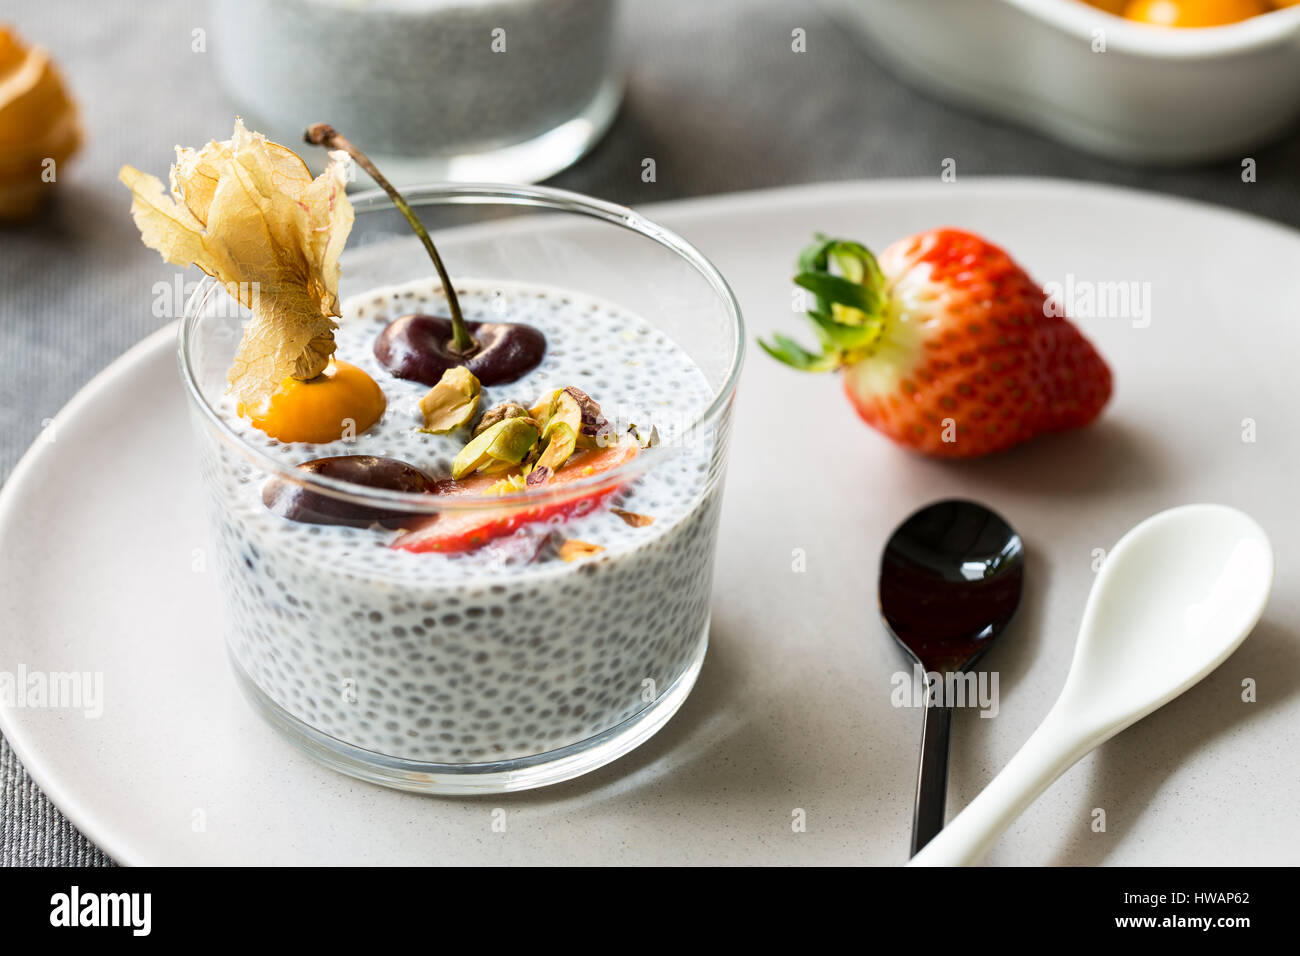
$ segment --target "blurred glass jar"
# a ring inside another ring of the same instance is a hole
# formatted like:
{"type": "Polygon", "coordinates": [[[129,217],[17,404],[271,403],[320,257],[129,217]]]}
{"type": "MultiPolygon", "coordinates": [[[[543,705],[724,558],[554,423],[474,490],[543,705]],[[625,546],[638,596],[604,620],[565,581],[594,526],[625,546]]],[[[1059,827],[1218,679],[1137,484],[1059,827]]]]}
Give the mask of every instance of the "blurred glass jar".
{"type": "Polygon", "coordinates": [[[566,168],[593,146],[614,119],[623,90],[611,52],[615,15],[615,0],[214,0],[214,51],[225,88],[248,123],[279,142],[296,143],[309,123],[328,121],[374,157],[391,179],[400,184],[432,180],[535,182],[566,168]]]}

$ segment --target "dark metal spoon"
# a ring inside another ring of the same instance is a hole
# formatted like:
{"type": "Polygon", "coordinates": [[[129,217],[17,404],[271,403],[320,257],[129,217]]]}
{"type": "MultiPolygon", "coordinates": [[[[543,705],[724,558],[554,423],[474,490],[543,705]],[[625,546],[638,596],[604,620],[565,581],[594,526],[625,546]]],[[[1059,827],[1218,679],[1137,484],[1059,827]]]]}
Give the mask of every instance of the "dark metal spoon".
{"type": "MultiPolygon", "coordinates": [[[[879,588],[880,612],[891,634],[926,672],[944,675],[967,670],[987,649],[1013,618],[1021,598],[1024,574],[1024,554],[1020,536],[996,513],[975,502],[953,499],[936,502],[912,514],[893,532],[882,554],[879,588]]],[[[916,855],[944,826],[952,710],[951,700],[935,704],[927,693],[910,854],[916,855]]]]}

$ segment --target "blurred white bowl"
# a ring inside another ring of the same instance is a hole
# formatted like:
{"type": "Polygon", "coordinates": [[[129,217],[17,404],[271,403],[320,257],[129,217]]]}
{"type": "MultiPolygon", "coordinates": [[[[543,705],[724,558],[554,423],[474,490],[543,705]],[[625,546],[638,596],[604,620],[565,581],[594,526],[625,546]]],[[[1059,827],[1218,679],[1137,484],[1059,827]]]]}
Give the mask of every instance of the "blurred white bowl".
{"type": "Polygon", "coordinates": [[[1076,0],[832,0],[835,6],[861,24],[881,58],[908,81],[968,106],[1018,122],[1088,151],[1136,163],[1175,164],[1244,156],[1246,150],[1275,138],[1300,114],[1300,7],[1283,9],[1228,26],[1200,29],[1163,29],[1123,20],[1076,0]],[[1105,52],[1093,51],[1101,41],[1105,52]]]}

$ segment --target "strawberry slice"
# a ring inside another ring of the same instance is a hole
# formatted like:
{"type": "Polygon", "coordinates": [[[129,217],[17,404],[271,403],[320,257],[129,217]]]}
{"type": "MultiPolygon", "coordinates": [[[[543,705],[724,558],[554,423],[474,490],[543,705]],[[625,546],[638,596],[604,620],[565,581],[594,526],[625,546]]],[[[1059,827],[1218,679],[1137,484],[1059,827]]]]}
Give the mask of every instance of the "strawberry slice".
{"type": "MultiPolygon", "coordinates": [[[[584,515],[590,512],[618,488],[614,487],[597,492],[565,498],[553,498],[533,508],[487,509],[455,513],[445,513],[432,517],[426,524],[399,537],[390,547],[415,552],[455,553],[474,550],[493,540],[510,534],[527,524],[584,515]]],[[[545,487],[549,489],[617,467],[635,456],[640,450],[635,442],[625,441],[608,447],[577,452],[551,476],[545,487]]],[[[502,475],[475,475],[460,481],[445,480],[437,484],[435,493],[448,496],[483,495],[502,475]]]]}
{"type": "Polygon", "coordinates": [[[1085,426],[1098,416],[1112,394],[1112,374],[1102,357],[1046,294],[1004,251],[976,235],[947,228],[927,231],[895,242],[877,258],[858,242],[824,238],[803,252],[795,282],[813,294],[815,306],[807,312],[823,348],[811,352],[782,334],[759,343],[776,359],[805,371],[842,370],[845,393],[863,420],[912,452],[938,457],[973,457],[1003,450],[1040,434],[1085,426]]]}

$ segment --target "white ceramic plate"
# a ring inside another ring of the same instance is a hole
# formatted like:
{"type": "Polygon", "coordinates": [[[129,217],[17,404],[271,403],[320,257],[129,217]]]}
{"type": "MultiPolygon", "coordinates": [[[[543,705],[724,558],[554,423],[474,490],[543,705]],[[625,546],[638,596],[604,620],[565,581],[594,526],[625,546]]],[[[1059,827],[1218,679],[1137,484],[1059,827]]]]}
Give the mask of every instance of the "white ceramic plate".
{"type": "Polygon", "coordinates": [[[238,695],[225,663],[213,573],[197,562],[208,542],[169,329],[141,343],[76,396],[13,474],[0,497],[0,671],[102,671],[105,708],[96,720],[62,709],[4,708],[2,728],[35,780],[88,836],[124,863],[902,863],[906,856],[921,713],[891,706],[891,676],[906,665],[875,618],[877,551],[894,524],[921,503],[954,493],[988,501],[1023,532],[1029,555],[1027,598],[1013,627],[985,661],[1000,674],[1000,713],[994,720],[959,712],[954,734],[950,813],[964,805],[1024,741],[1057,696],[1067,669],[1095,555],[1143,517],[1171,505],[1212,500],[1244,508],[1272,534],[1278,557],[1275,594],[1257,633],[1209,679],[1079,763],[1009,830],[990,863],[1296,863],[1300,789],[1300,580],[1294,476],[1300,468],[1295,417],[1300,235],[1211,207],[1105,188],[1046,181],[990,181],[834,184],[677,203],[645,211],[697,243],[733,283],[754,334],[796,325],[789,280],[792,258],[814,229],[859,238],[879,248],[897,236],[942,223],[974,228],[1010,248],[1040,282],[1149,282],[1150,326],[1119,317],[1078,320],[1114,366],[1118,391],[1102,422],[1085,431],[1041,440],[993,459],[954,465],[918,459],[898,450],[856,421],[833,378],[803,377],[752,351],[741,386],[714,601],[712,646],[696,691],[666,729],[635,753],[587,777],[543,791],[473,799],[417,797],[359,783],[315,766],[261,724],[238,695]],[[1242,680],[1257,681],[1257,703],[1242,702],[1242,680]],[[1253,419],[1257,440],[1243,443],[1243,419],[1253,419]],[[1092,832],[1096,809],[1105,810],[1106,832],[1092,832]],[[807,571],[791,570],[799,548],[807,571]]]}

